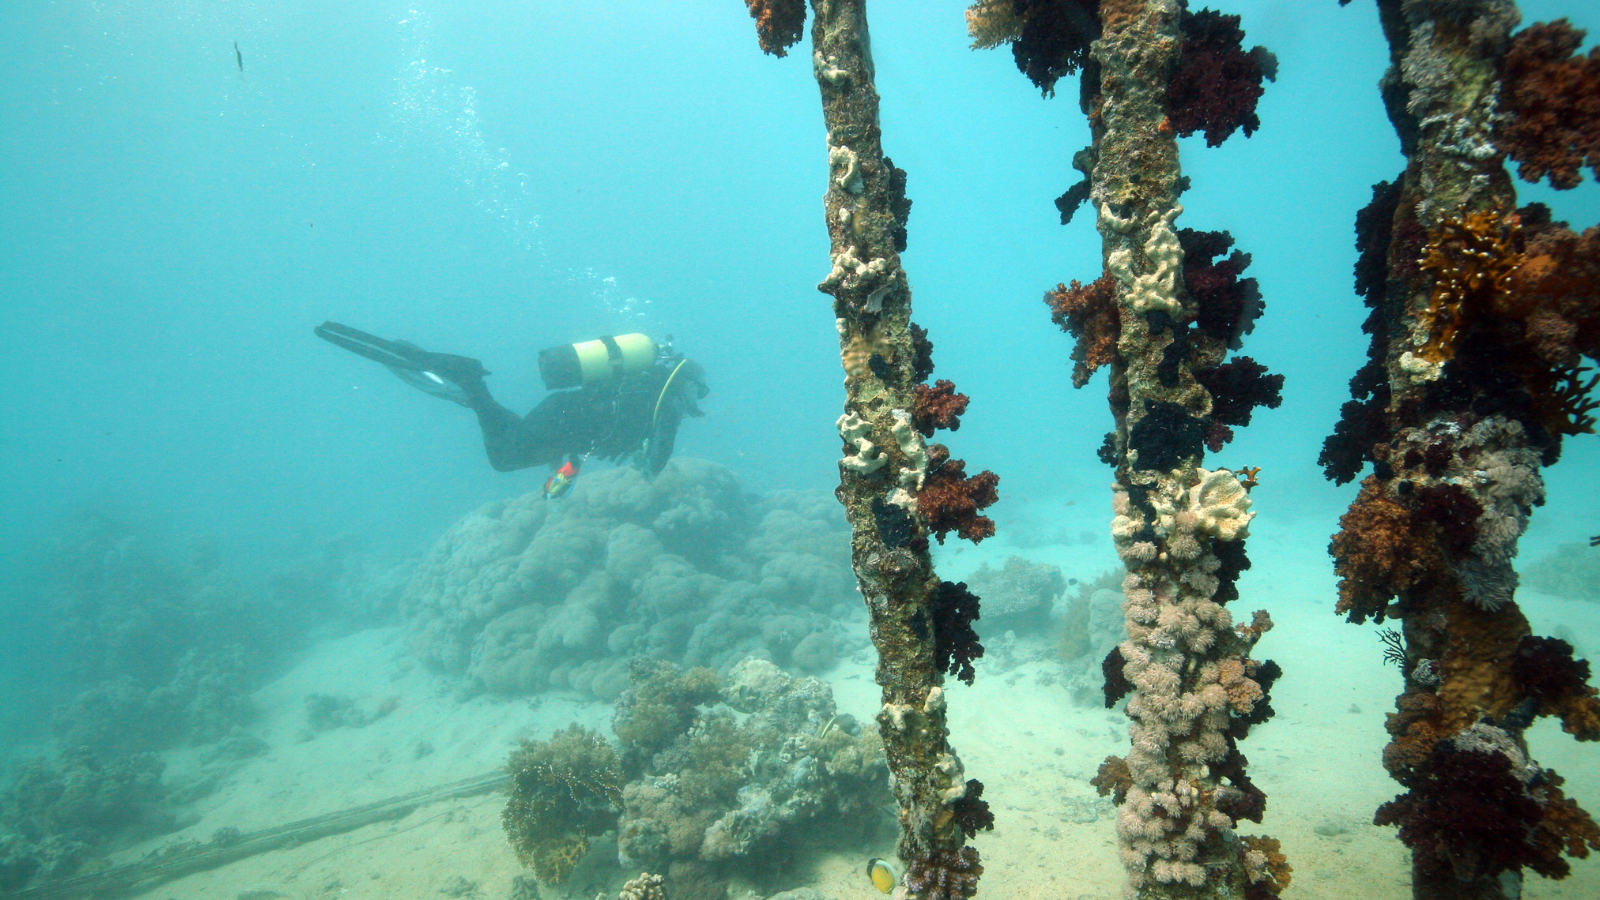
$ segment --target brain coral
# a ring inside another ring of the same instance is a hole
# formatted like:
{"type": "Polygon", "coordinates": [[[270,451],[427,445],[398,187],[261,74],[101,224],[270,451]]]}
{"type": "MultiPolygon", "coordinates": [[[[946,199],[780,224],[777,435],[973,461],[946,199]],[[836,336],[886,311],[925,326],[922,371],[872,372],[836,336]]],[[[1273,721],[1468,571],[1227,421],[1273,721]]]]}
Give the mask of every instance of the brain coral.
{"type": "Polygon", "coordinates": [[[825,495],[786,493],[749,498],[728,470],[706,461],[679,458],[650,483],[626,467],[587,473],[575,491],[557,504],[537,493],[487,504],[454,525],[425,557],[401,599],[412,650],[432,665],[501,693],[567,687],[610,699],[626,686],[628,658],[642,654],[690,665],[721,667],[751,654],[785,665],[820,671],[853,647],[845,622],[861,613],[848,563],[848,534],[839,507],[825,495]]]}

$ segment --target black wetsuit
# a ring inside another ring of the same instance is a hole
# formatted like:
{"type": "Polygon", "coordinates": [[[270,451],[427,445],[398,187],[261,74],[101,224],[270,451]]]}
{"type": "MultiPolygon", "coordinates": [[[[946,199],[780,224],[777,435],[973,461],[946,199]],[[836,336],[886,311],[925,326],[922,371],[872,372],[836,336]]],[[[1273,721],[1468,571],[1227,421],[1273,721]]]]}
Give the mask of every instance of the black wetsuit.
{"type": "Polygon", "coordinates": [[[480,382],[468,391],[479,420],[490,465],[498,471],[511,471],[541,465],[554,465],[569,457],[593,456],[602,459],[617,459],[638,453],[646,476],[655,476],[670,458],[678,426],[684,417],[702,415],[696,404],[707,392],[699,365],[684,360],[675,378],[672,374],[680,361],[667,359],[612,384],[551,393],[522,418],[494,400],[480,382]]]}

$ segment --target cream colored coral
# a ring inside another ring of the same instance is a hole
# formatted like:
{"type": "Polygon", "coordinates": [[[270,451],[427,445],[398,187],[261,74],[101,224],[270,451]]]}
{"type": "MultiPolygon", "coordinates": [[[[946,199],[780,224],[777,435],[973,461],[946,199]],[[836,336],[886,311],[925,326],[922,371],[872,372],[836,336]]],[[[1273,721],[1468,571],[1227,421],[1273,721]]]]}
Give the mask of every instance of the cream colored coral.
{"type": "Polygon", "coordinates": [[[928,464],[928,454],[925,440],[913,425],[911,413],[904,409],[894,409],[891,413],[895,421],[892,430],[900,449],[906,460],[905,468],[900,472],[900,482],[903,487],[913,491],[921,489],[928,464]]]}
{"type": "Polygon", "coordinates": [[[964,12],[969,35],[973,38],[972,49],[988,49],[1014,41],[1020,36],[1023,22],[1016,12],[1014,0],[979,0],[964,12]]]}
{"type": "Polygon", "coordinates": [[[856,455],[843,457],[839,463],[842,467],[859,475],[871,474],[884,466],[888,461],[881,453],[876,444],[869,439],[871,425],[853,412],[841,416],[835,423],[844,442],[856,449],[856,455]]]}
{"type": "MultiPolygon", "coordinates": [[[[1164,212],[1156,211],[1151,213],[1149,235],[1143,248],[1143,254],[1150,269],[1142,274],[1137,269],[1131,248],[1124,248],[1113,251],[1107,256],[1107,267],[1126,291],[1132,308],[1139,313],[1162,311],[1176,316],[1183,308],[1177,294],[1177,281],[1181,272],[1183,257],[1181,245],[1172,226],[1175,220],[1183,211],[1182,205],[1175,205],[1164,212]]],[[[1124,231],[1129,220],[1115,217],[1103,204],[1100,211],[1100,223],[1117,231],[1124,231]]]]}
{"type": "Polygon", "coordinates": [[[1224,469],[1209,471],[1200,469],[1201,480],[1191,491],[1191,503],[1198,511],[1200,518],[1198,530],[1224,541],[1230,541],[1247,536],[1248,526],[1256,514],[1250,510],[1251,499],[1234,472],[1224,469]]]}
{"type": "Polygon", "coordinates": [[[662,876],[648,873],[641,873],[638,877],[625,883],[619,895],[619,900],[667,900],[662,884],[663,880],[662,876]]]}

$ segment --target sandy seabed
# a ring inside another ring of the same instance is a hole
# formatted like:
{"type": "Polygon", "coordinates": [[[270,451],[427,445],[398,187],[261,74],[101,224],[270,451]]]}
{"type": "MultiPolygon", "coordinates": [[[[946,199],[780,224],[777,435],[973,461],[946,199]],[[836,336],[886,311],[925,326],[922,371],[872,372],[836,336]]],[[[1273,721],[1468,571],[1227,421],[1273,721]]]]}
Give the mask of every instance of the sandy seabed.
{"type": "MultiPolygon", "coordinates": [[[[121,862],[179,839],[207,840],[221,827],[251,832],[498,770],[519,737],[542,738],[574,721],[608,731],[611,705],[567,695],[455,698],[453,686],[407,656],[398,628],[355,633],[322,645],[254,697],[262,714],[252,728],[271,748],[232,772],[191,810],[199,819],[184,831],[127,851],[121,862]],[[305,696],[317,692],[350,696],[369,709],[392,705],[392,711],[364,728],[339,728],[307,738],[305,696]]],[[[1276,531],[1257,527],[1235,617],[1265,606],[1277,624],[1255,655],[1278,660],[1286,672],[1272,692],[1277,715],[1242,744],[1253,778],[1270,796],[1265,824],[1243,823],[1242,831],[1278,836],[1294,870],[1288,898],[1409,898],[1409,857],[1391,829],[1371,826],[1372,810],[1399,791],[1380,765],[1384,718],[1401,686],[1399,672],[1383,665],[1374,627],[1348,627],[1331,612],[1335,585],[1323,534],[1281,525],[1276,531]]],[[[1111,808],[1087,783],[1105,756],[1127,750],[1126,721],[1119,711],[1075,706],[1059,681],[1061,664],[1045,653],[1001,672],[980,663],[975,686],[949,685],[952,742],[995,810],[996,828],[976,838],[985,866],[981,897],[1112,900],[1123,894],[1111,808]]],[[[508,900],[520,868],[500,829],[501,796],[491,794],[424,805],[407,816],[175,880],[139,896],[153,900],[461,897],[508,900]]],[[[1595,747],[1577,744],[1546,719],[1528,733],[1536,760],[1567,777],[1566,792],[1591,810],[1600,809],[1600,760],[1595,747]]],[[[1562,630],[1584,656],[1600,650],[1600,618],[1594,605],[1523,592],[1519,597],[1537,634],[1562,630]]],[[[826,855],[801,884],[838,900],[882,898],[864,878],[864,861],[893,851],[882,846],[826,855]]],[[[879,705],[869,655],[861,654],[828,674],[840,711],[869,721],[879,705]]],[[[616,873],[613,842],[602,840],[566,886],[540,889],[542,898],[592,898],[635,873],[616,873]]],[[[1600,898],[1600,857],[1574,862],[1572,876],[1557,883],[1529,875],[1524,898],[1600,898]]],[[[1090,579],[1112,562],[1106,547],[1027,550],[1029,558],[1060,563],[1067,573],[1090,579]]],[[[1011,552],[999,539],[946,557],[940,570],[957,576],[1011,552]]],[[[199,777],[205,768],[196,753],[169,753],[168,781],[199,777]]]]}

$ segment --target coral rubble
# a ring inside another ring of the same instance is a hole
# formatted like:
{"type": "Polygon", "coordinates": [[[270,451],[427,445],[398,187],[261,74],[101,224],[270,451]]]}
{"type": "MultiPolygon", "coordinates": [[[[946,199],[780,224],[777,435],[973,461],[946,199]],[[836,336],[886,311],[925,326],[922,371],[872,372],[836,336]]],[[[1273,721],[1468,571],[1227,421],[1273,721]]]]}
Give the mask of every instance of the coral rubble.
{"type": "Polygon", "coordinates": [[[1383,21],[1395,61],[1384,81],[1386,103],[1408,161],[1400,180],[1375,187],[1373,203],[1357,217],[1356,290],[1373,310],[1364,329],[1373,336],[1367,363],[1350,383],[1353,396],[1320,459],[1329,478],[1343,483],[1373,464],[1330,546],[1340,580],[1337,610],[1351,621],[1400,619],[1403,627],[1388,652],[1399,664],[1406,684],[1388,721],[1384,765],[1407,792],[1378,809],[1377,823],[1399,825],[1399,837],[1411,850],[1414,896],[1517,897],[1523,869],[1556,879],[1569,871],[1563,855],[1586,857],[1600,830],[1529,755],[1523,731],[1538,715],[1556,716],[1580,741],[1600,738],[1597,697],[1586,666],[1563,641],[1534,637],[1514,597],[1520,580],[1511,565],[1533,509],[1545,501],[1540,467],[1557,461],[1563,436],[1592,429],[1595,401],[1581,361],[1597,354],[1600,275],[1588,242],[1536,204],[1519,210],[1502,151],[1521,163],[1523,176],[1572,187],[1587,153],[1585,131],[1600,120],[1576,93],[1596,62],[1566,58],[1577,46],[1566,25],[1536,26],[1512,37],[1517,11],[1509,0],[1475,0],[1470,4],[1385,3],[1383,21]]]}

